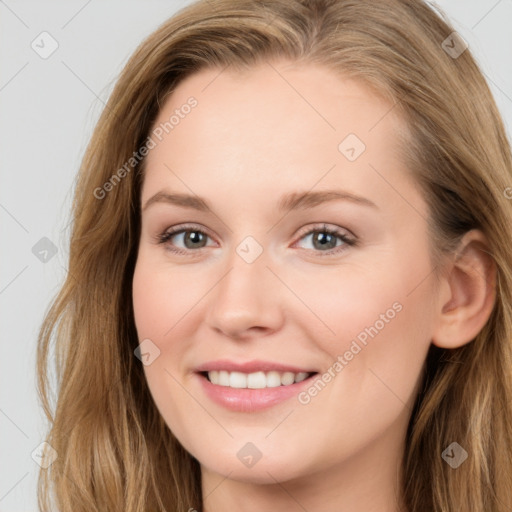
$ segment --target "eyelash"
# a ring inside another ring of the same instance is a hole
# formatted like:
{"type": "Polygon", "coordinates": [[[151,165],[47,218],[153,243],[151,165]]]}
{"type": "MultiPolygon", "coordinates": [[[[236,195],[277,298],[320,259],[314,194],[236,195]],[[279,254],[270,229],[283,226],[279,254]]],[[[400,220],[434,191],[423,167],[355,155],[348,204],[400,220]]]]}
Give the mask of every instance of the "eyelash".
{"type": "MultiPolygon", "coordinates": [[[[357,246],[357,240],[350,238],[344,233],[339,230],[330,228],[324,225],[315,226],[300,236],[299,241],[305,237],[315,233],[323,233],[336,236],[343,242],[343,245],[325,251],[321,251],[313,249],[308,249],[322,256],[327,256],[334,255],[344,250],[348,247],[357,246]]],[[[156,237],[158,244],[166,244],[173,236],[181,233],[192,232],[200,233],[210,238],[209,234],[195,225],[181,225],[165,231],[156,237]]],[[[168,250],[174,253],[191,257],[196,256],[190,253],[197,253],[206,248],[205,246],[198,249],[184,249],[173,247],[169,244],[168,250]]]]}

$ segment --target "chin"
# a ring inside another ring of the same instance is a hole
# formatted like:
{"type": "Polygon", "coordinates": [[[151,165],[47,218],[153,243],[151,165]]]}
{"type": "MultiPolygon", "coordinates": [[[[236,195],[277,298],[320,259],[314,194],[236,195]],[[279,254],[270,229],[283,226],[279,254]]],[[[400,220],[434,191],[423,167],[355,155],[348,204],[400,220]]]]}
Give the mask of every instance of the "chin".
{"type": "Polygon", "coordinates": [[[277,482],[283,482],[295,479],[309,473],[303,460],[296,456],[300,450],[295,450],[295,457],[287,457],[283,454],[282,458],[276,459],[276,448],[273,448],[273,457],[266,457],[263,453],[260,459],[255,462],[242,462],[245,454],[241,453],[240,460],[236,454],[234,458],[232,452],[221,454],[214,454],[210,453],[205,457],[194,457],[199,461],[202,471],[206,471],[218,474],[240,482],[258,484],[274,484],[277,482]]]}

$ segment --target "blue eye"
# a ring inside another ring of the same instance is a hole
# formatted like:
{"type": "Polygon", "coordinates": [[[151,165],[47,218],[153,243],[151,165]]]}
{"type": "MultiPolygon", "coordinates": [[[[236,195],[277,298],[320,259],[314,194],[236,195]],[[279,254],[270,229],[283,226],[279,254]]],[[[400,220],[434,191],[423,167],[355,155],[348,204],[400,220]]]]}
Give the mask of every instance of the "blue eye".
{"type": "Polygon", "coordinates": [[[347,247],[353,246],[356,244],[356,240],[350,237],[344,232],[337,229],[328,228],[325,224],[323,226],[309,230],[306,234],[301,237],[300,240],[311,237],[314,252],[315,251],[321,253],[322,256],[327,255],[336,254],[347,249],[347,247]],[[341,241],[340,245],[337,241],[341,241]]]}
{"type": "MultiPolygon", "coordinates": [[[[166,231],[157,236],[158,243],[163,244],[167,244],[169,250],[174,253],[187,255],[191,256],[195,252],[206,247],[207,241],[210,236],[203,230],[194,225],[188,226],[181,225],[166,231]],[[172,240],[179,237],[184,247],[176,247],[172,240]]],[[[314,227],[301,236],[299,240],[305,239],[312,236],[313,249],[307,249],[315,252],[322,256],[336,254],[346,250],[348,247],[357,245],[356,239],[349,236],[341,230],[329,228],[325,224],[314,227]]]]}
{"type": "Polygon", "coordinates": [[[168,244],[171,251],[180,254],[187,254],[190,250],[199,249],[205,247],[204,243],[209,237],[207,233],[200,229],[194,226],[180,226],[167,231],[166,231],[158,236],[158,242],[162,244],[168,244]],[[174,243],[170,243],[173,238],[178,237],[178,235],[183,235],[182,240],[185,245],[185,249],[174,247],[174,243]],[[187,244],[191,244],[188,247],[187,244]]]}

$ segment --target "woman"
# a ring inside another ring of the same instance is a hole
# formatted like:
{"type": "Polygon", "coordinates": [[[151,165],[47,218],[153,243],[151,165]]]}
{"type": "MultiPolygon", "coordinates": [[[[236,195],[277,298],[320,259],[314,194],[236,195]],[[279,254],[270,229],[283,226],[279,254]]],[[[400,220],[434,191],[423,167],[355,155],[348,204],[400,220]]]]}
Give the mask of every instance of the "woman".
{"type": "Polygon", "coordinates": [[[224,0],[194,3],[167,21],[137,49],[122,73],[97,126],[81,166],[74,202],[69,274],[41,329],[38,354],[40,396],[51,425],[48,442],[59,456],[40,476],[40,507],[45,510],[101,511],[217,510],[404,511],[505,511],[512,507],[511,315],[512,263],[506,242],[512,237],[512,157],[503,124],[485,81],[461,37],[425,3],[417,0],[315,0],[275,1],[224,0]],[[46,373],[51,336],[56,335],[58,396],[55,412],[51,411],[46,373]]]}

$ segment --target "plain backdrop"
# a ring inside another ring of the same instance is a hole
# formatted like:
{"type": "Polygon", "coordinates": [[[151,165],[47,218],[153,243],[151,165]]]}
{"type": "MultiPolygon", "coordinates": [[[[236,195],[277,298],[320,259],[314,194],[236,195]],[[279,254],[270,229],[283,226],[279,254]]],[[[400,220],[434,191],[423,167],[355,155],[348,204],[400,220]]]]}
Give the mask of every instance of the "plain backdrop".
{"type": "MultiPolygon", "coordinates": [[[[97,119],[123,66],[138,44],[168,17],[190,2],[186,0],[78,0],[46,1],[0,0],[0,185],[0,218],[1,240],[0,289],[1,339],[0,380],[0,512],[37,511],[36,480],[39,467],[33,459],[34,452],[45,438],[46,426],[35,388],[36,338],[44,313],[66,275],[69,213],[75,177],[84,151],[97,119]]],[[[440,0],[436,3],[450,16],[455,28],[468,43],[486,76],[503,116],[510,136],[512,123],[512,0],[440,0]]]]}

